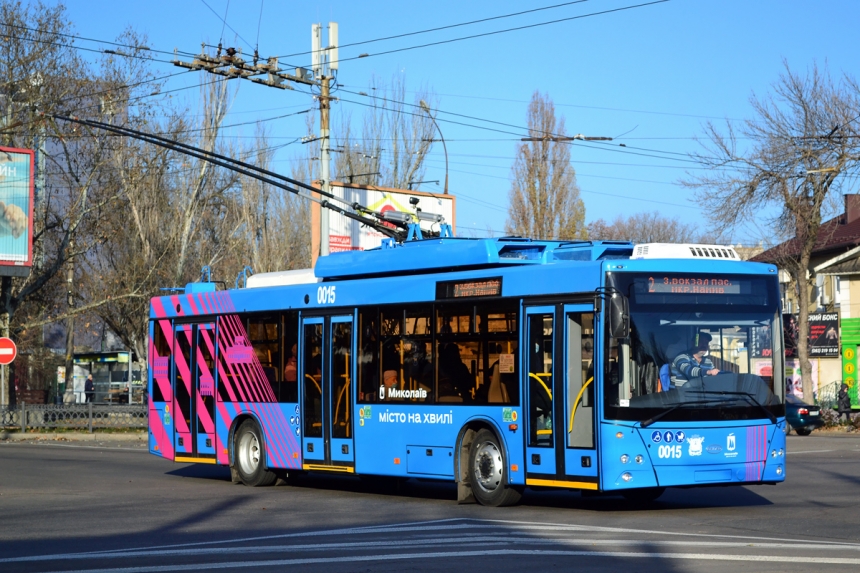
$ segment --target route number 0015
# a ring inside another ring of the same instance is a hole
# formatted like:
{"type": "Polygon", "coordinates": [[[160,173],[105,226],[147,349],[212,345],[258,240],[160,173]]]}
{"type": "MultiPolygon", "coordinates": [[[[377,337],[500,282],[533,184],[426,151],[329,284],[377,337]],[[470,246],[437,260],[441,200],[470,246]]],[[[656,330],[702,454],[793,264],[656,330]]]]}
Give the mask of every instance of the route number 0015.
{"type": "Polygon", "coordinates": [[[658,458],[682,458],[682,445],[660,445],[658,448],[658,458]]]}

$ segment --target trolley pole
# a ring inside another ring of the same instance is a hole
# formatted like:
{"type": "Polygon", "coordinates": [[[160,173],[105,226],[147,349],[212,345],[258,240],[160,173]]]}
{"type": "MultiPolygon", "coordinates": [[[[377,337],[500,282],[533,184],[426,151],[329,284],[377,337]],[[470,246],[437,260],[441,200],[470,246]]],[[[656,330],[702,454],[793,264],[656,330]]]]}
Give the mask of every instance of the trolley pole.
{"type": "MultiPolygon", "coordinates": [[[[322,76],[320,84],[321,89],[320,102],[320,171],[322,191],[330,194],[330,140],[329,121],[330,101],[329,97],[330,91],[330,76],[322,76]]],[[[320,256],[330,255],[329,232],[329,209],[320,209],[320,256]]]]}

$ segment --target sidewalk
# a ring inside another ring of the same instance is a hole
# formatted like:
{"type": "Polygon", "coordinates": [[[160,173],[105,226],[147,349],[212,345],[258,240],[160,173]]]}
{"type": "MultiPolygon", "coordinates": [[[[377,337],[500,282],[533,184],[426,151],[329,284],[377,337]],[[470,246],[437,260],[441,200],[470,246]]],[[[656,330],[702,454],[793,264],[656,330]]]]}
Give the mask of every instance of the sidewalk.
{"type": "Polygon", "coordinates": [[[12,432],[6,431],[0,431],[0,440],[19,441],[49,440],[56,441],[77,441],[106,442],[110,441],[117,442],[138,442],[145,443],[147,440],[147,432],[136,432],[120,433],[98,432],[91,433],[81,432],[44,433],[26,432],[23,433],[19,431],[12,432]]]}

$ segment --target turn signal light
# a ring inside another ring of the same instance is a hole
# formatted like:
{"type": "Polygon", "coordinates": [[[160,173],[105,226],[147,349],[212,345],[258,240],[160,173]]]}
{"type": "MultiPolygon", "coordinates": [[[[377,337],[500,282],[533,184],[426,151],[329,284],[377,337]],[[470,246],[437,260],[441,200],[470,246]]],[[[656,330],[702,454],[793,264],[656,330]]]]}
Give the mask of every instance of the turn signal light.
{"type": "Polygon", "coordinates": [[[514,432],[518,430],[518,425],[516,424],[509,424],[509,430],[514,432]]]}

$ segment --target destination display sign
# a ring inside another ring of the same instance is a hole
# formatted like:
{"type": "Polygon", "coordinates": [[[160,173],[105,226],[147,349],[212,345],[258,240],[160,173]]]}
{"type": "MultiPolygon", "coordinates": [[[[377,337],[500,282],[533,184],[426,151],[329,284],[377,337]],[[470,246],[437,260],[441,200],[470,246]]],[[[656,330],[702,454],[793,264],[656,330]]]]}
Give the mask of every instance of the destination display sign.
{"type": "Polygon", "coordinates": [[[486,279],[463,281],[449,281],[437,283],[436,294],[436,299],[468,298],[481,297],[500,296],[502,291],[502,277],[495,277],[486,279]]]}
{"type": "Polygon", "coordinates": [[[654,275],[646,278],[639,278],[635,279],[636,292],[651,294],[684,294],[699,295],[703,294],[742,295],[749,294],[751,290],[751,284],[749,280],[743,280],[735,277],[703,276],[690,276],[676,275],[670,276],[654,275]]]}

